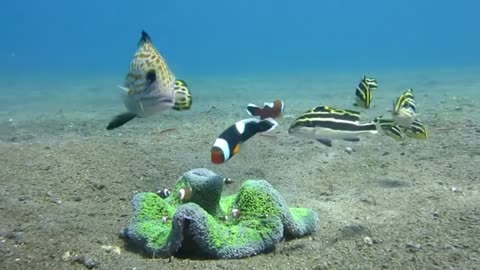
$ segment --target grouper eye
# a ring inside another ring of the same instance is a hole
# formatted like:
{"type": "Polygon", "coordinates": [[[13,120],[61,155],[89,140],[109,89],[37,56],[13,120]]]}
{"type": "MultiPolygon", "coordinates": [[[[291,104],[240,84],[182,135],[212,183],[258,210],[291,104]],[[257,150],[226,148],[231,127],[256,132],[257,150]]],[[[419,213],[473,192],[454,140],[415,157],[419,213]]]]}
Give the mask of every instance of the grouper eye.
{"type": "Polygon", "coordinates": [[[146,75],[146,81],[150,84],[156,81],[156,74],[155,70],[152,69],[148,71],[146,75]]]}

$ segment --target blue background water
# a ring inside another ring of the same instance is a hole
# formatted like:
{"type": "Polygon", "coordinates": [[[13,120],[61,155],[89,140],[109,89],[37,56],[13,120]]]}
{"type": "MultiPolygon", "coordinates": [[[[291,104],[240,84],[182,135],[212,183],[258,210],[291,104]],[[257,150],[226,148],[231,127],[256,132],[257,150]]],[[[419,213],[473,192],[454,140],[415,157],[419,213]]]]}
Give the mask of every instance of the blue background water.
{"type": "Polygon", "coordinates": [[[472,0],[375,1],[331,0],[276,1],[272,0],[214,1],[183,0],[179,1],[135,1],[91,0],[75,1],[55,0],[39,1],[35,0],[15,1],[5,0],[0,11],[0,71],[5,75],[21,75],[28,72],[52,74],[113,74],[125,72],[143,28],[148,32],[176,73],[230,73],[301,70],[341,70],[374,68],[406,68],[468,66],[480,63],[480,20],[478,14],[480,2],[472,0]]]}

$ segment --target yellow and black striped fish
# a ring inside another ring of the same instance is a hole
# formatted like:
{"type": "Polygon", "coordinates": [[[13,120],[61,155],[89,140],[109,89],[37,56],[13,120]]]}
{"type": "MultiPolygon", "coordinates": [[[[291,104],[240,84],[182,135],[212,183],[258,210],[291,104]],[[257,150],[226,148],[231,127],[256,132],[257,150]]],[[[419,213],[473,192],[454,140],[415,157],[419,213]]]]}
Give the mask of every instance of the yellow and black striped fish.
{"type": "Polygon", "coordinates": [[[321,115],[334,115],[338,117],[340,119],[352,121],[359,121],[360,119],[360,112],[346,109],[340,109],[327,106],[319,106],[311,109],[303,113],[301,117],[305,118],[308,117],[313,117],[321,115]]]}
{"type": "Polygon", "coordinates": [[[334,108],[326,106],[320,106],[307,111],[296,119],[291,125],[288,130],[289,134],[299,137],[317,140],[319,142],[330,147],[332,146],[332,140],[358,141],[360,140],[359,136],[365,134],[378,134],[378,125],[372,121],[364,123],[359,122],[360,117],[360,113],[355,111],[334,108]]]}
{"type": "Polygon", "coordinates": [[[121,126],[136,117],[147,117],[172,108],[176,110],[185,110],[190,108],[192,104],[192,97],[185,81],[177,80],[160,53],[156,48],[148,34],[143,30],[138,44],[138,48],[129,66],[129,70],[124,81],[124,85],[120,87],[123,91],[123,101],[128,111],[118,115],[107,125],[107,131],[121,126]]]}
{"type": "Polygon", "coordinates": [[[428,131],[426,127],[420,120],[416,119],[412,122],[412,123],[410,127],[406,129],[406,134],[409,138],[410,137],[418,139],[427,139],[428,137],[428,131]]]}
{"type": "Polygon", "coordinates": [[[395,123],[393,119],[385,119],[381,117],[377,117],[374,121],[376,123],[380,126],[380,129],[382,133],[398,141],[400,141],[404,139],[404,133],[405,135],[403,128],[396,124],[395,123]]]}
{"type": "Polygon", "coordinates": [[[375,90],[378,86],[377,80],[376,79],[363,76],[363,77],[358,85],[356,89],[355,96],[356,94],[356,102],[352,105],[368,109],[369,108],[370,108],[373,97],[373,90],[375,90]]]}
{"type": "Polygon", "coordinates": [[[420,120],[416,119],[412,122],[411,126],[407,128],[402,127],[395,123],[394,119],[384,119],[381,117],[377,117],[374,121],[380,125],[382,133],[397,140],[403,140],[407,136],[412,138],[421,139],[428,139],[428,131],[426,127],[420,120]]]}
{"type": "Polygon", "coordinates": [[[403,94],[396,99],[393,104],[393,117],[396,123],[401,126],[405,128],[409,128],[413,122],[416,115],[416,105],[413,92],[413,89],[409,88],[411,89],[406,90],[403,94]]]}

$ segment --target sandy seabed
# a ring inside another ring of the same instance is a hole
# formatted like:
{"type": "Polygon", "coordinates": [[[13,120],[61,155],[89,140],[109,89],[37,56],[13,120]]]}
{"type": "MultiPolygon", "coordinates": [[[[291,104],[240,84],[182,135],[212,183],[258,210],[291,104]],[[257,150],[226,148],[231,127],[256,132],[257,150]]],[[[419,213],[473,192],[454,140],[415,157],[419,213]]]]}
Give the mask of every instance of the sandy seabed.
{"type": "Polygon", "coordinates": [[[410,86],[414,89],[420,118],[429,128],[430,138],[426,140],[408,139],[400,143],[381,135],[364,136],[359,143],[336,141],[331,149],[316,142],[289,136],[287,130],[294,117],[315,106],[326,105],[352,109],[354,89],[362,74],[341,74],[313,73],[284,76],[237,76],[217,78],[193,77],[188,79],[194,98],[193,110],[182,112],[173,111],[143,119],[137,119],[116,130],[106,132],[105,127],[111,117],[124,110],[113,80],[86,79],[52,83],[45,81],[32,87],[5,78],[2,82],[0,116],[0,264],[2,269],[81,269],[86,267],[71,258],[81,255],[97,269],[480,269],[480,80],[476,71],[462,70],[369,73],[379,80],[372,108],[361,115],[366,121],[378,115],[388,116],[393,99],[410,86]],[[321,218],[319,229],[313,235],[280,243],[274,252],[238,260],[206,260],[182,258],[163,259],[149,258],[128,248],[118,234],[128,223],[132,213],[130,200],[135,193],[171,187],[186,170],[205,167],[233,179],[234,183],[225,187],[225,194],[236,193],[244,179],[266,179],[284,195],[289,205],[313,208],[321,218]],[[286,102],[286,117],[279,119],[280,126],[269,136],[256,136],[244,144],[239,154],[222,166],[210,163],[210,149],[217,135],[235,121],[248,117],[244,106],[250,102],[261,104],[278,98],[286,102]],[[107,253],[103,245],[120,246],[121,254],[107,253]],[[353,153],[346,153],[345,147],[352,147],[353,153]]]}

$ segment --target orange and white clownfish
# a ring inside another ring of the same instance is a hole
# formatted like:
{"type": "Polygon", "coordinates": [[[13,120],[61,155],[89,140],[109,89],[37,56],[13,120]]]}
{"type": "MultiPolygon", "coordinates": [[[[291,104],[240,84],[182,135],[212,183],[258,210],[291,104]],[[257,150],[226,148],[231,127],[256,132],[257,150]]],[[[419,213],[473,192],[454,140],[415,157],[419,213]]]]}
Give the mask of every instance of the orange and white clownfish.
{"type": "Polygon", "coordinates": [[[280,117],[283,112],[284,108],[284,102],[281,100],[276,100],[272,103],[268,103],[266,101],[263,108],[251,103],[247,105],[247,113],[248,113],[252,116],[259,116],[261,120],[268,118],[276,118],[280,117]]]}
{"type": "Polygon", "coordinates": [[[240,145],[246,141],[257,133],[267,132],[275,129],[279,124],[271,118],[261,120],[256,118],[249,118],[237,122],[229,127],[220,134],[216,140],[211,150],[211,159],[214,164],[222,164],[238,153],[240,149],[240,145]]]}

